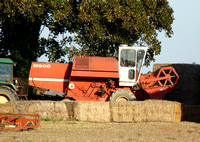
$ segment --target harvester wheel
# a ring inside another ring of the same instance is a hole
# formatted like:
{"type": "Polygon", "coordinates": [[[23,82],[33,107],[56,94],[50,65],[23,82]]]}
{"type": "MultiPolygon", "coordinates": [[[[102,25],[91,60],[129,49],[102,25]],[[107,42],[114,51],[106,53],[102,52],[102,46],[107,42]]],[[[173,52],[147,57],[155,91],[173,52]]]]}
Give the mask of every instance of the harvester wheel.
{"type": "Polygon", "coordinates": [[[1,86],[0,89],[0,103],[5,103],[9,101],[15,101],[19,100],[19,99],[15,91],[12,89],[6,86],[1,86]]]}
{"type": "Polygon", "coordinates": [[[113,102],[118,101],[132,101],[136,100],[136,98],[134,94],[130,91],[125,89],[121,89],[117,90],[114,92],[112,94],[109,99],[109,100],[113,102]]]}

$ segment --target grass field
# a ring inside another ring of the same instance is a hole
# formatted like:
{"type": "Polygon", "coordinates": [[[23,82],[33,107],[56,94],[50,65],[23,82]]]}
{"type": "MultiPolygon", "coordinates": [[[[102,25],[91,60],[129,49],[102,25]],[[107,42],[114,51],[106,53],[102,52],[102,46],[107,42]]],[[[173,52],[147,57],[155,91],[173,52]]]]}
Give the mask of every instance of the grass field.
{"type": "Polygon", "coordinates": [[[0,142],[8,142],[13,141],[17,142],[24,141],[31,141],[39,142],[37,141],[45,142],[61,142],[70,141],[68,142],[77,141],[96,141],[100,142],[115,141],[139,141],[158,142],[169,141],[169,142],[173,141],[182,142],[180,141],[196,142],[200,141],[200,123],[184,122],[171,123],[159,122],[153,122],[131,123],[94,123],[74,121],[41,121],[41,128],[30,130],[23,131],[17,130],[0,130],[0,142]]]}

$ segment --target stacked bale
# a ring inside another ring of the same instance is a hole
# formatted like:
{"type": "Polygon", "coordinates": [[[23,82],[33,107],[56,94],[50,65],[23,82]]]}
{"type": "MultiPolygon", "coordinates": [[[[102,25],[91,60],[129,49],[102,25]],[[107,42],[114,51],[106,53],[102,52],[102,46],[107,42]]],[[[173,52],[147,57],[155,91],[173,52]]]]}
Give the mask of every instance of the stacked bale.
{"type": "Polygon", "coordinates": [[[18,113],[16,109],[14,104],[6,103],[2,104],[0,104],[0,113],[18,113]]]}
{"type": "Polygon", "coordinates": [[[76,101],[74,105],[74,118],[77,120],[81,121],[96,122],[110,122],[110,113],[109,102],[90,102],[76,101]]]}
{"type": "Polygon", "coordinates": [[[161,66],[165,66],[172,65],[176,70],[179,76],[179,79],[177,85],[173,90],[172,93],[166,95],[166,99],[168,100],[177,101],[183,103],[187,105],[200,105],[200,65],[192,64],[172,64],[166,63],[164,64],[154,64],[153,68],[153,72],[157,72],[160,68],[161,66]]]}
{"type": "Polygon", "coordinates": [[[65,103],[57,101],[18,101],[14,102],[11,102],[15,107],[16,108],[18,113],[23,114],[38,114],[44,119],[61,120],[67,120],[69,118],[68,114],[69,114],[66,106],[65,103]]]}
{"type": "Polygon", "coordinates": [[[136,104],[136,102],[110,102],[110,107],[111,117],[111,121],[116,122],[134,122],[134,118],[135,120],[134,116],[136,104]]]}
{"type": "Polygon", "coordinates": [[[67,110],[67,116],[69,120],[71,120],[75,119],[74,116],[74,108],[75,104],[74,106],[75,102],[76,101],[66,101],[68,102],[64,102],[66,106],[67,110]]]}
{"type": "Polygon", "coordinates": [[[165,101],[159,100],[151,100],[147,101],[143,101],[127,102],[119,102],[111,103],[111,117],[112,121],[117,122],[151,122],[155,121],[166,122],[180,122],[181,120],[182,115],[181,104],[176,102],[165,101]]]}
{"type": "Polygon", "coordinates": [[[149,101],[144,101],[122,102],[85,102],[81,101],[73,102],[66,102],[44,101],[22,101],[12,102],[5,104],[0,104],[0,112],[12,113],[31,114],[39,114],[43,119],[62,120],[75,119],[80,121],[97,122],[150,122],[154,121],[169,122],[177,122],[181,121],[182,112],[181,103],[159,100],[147,100],[149,101]]]}
{"type": "Polygon", "coordinates": [[[137,122],[147,122],[145,121],[152,122],[159,122],[157,121],[164,122],[180,122],[182,117],[182,107],[181,103],[175,102],[166,101],[160,100],[147,100],[149,101],[137,102],[136,101],[134,116],[134,121],[137,122]]]}

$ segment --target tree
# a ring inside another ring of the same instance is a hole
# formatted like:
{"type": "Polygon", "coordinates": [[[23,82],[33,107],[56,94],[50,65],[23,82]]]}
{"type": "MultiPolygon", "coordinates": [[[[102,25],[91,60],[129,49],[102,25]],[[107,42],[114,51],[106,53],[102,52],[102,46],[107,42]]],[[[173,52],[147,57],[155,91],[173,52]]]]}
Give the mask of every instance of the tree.
{"type": "MultiPolygon", "coordinates": [[[[1,45],[0,55],[3,57],[10,57],[15,62],[17,62],[17,66],[14,73],[16,76],[27,77],[28,75],[31,62],[34,61],[44,53],[44,49],[40,46],[42,45],[39,41],[41,26],[44,25],[49,27],[53,27],[53,25],[57,23],[55,21],[61,17],[68,17],[70,10],[69,11],[70,5],[66,5],[60,1],[48,0],[40,0],[42,1],[34,0],[19,0],[21,1],[13,0],[5,0],[0,2],[0,29],[1,27],[0,34],[0,47],[1,45]],[[62,11],[63,8],[66,11],[62,11]]],[[[54,39],[49,39],[50,45],[54,39]]],[[[58,44],[52,44],[53,47],[58,44]]],[[[57,31],[54,31],[55,36],[57,31]]]]}
{"type": "Polygon", "coordinates": [[[75,55],[116,56],[117,52],[117,48],[121,44],[148,46],[149,49],[146,60],[146,66],[154,59],[154,55],[158,55],[161,50],[161,43],[157,38],[157,33],[164,31],[169,38],[173,33],[171,26],[174,20],[172,8],[169,5],[167,0],[133,0],[129,1],[125,0],[57,0],[59,1],[51,0],[23,0],[19,1],[13,0],[5,0],[0,3],[0,47],[1,45],[0,55],[8,56],[19,63],[18,64],[17,74],[23,76],[27,76],[28,72],[26,72],[30,65],[31,61],[34,61],[43,54],[49,57],[49,61],[60,61],[61,57],[67,54],[71,58],[75,55]],[[48,38],[40,38],[40,34],[42,27],[47,27],[50,32],[48,38]],[[58,39],[59,34],[63,35],[63,39],[58,39]]]}
{"type": "Polygon", "coordinates": [[[120,44],[125,44],[132,45],[137,44],[141,46],[148,46],[149,49],[146,60],[146,64],[149,65],[150,61],[154,60],[154,55],[158,55],[161,50],[161,42],[157,38],[158,32],[164,31],[169,38],[173,33],[171,26],[174,19],[173,15],[173,11],[166,0],[133,0],[129,1],[123,0],[116,0],[88,1],[81,2],[79,13],[82,21],[81,28],[79,28],[78,35],[79,40],[78,41],[82,47],[88,47],[88,54],[104,56],[111,56],[117,52],[117,49],[120,44]]]}

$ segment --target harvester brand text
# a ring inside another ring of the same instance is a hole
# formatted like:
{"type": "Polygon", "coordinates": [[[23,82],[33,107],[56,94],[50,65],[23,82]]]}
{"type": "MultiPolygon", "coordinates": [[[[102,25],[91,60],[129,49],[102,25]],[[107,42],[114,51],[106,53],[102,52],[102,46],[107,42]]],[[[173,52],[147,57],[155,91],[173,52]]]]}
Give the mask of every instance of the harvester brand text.
{"type": "Polygon", "coordinates": [[[51,65],[49,64],[33,64],[33,67],[36,68],[51,68],[51,65]]]}

